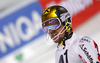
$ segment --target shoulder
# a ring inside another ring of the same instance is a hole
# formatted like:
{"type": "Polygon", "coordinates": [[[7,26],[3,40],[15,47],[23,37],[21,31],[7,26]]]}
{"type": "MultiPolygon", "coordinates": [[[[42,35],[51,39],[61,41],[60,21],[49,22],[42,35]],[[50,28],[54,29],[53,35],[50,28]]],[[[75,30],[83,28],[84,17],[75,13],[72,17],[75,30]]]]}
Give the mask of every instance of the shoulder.
{"type": "Polygon", "coordinates": [[[79,46],[84,45],[87,47],[95,46],[94,45],[94,40],[87,36],[82,36],[84,37],[81,37],[79,41],[78,40],[79,46]]]}
{"type": "MultiPolygon", "coordinates": [[[[79,44],[78,47],[78,54],[79,54],[86,60],[84,61],[89,61],[88,60],[92,62],[95,61],[97,61],[97,57],[98,59],[97,55],[99,52],[98,47],[95,41],[89,37],[85,36],[81,38],[78,43],[79,44]]],[[[87,63],[88,63],[89,62],[87,62],[87,63]]]]}
{"type": "Polygon", "coordinates": [[[77,53],[79,49],[87,48],[85,49],[89,48],[88,49],[94,48],[95,44],[94,46],[94,40],[87,36],[78,36],[74,44],[73,43],[74,47],[77,47],[73,49],[77,50],[76,51],[77,53]]]}
{"type": "Polygon", "coordinates": [[[95,41],[89,37],[85,36],[81,38],[78,43],[78,50],[80,50],[81,52],[81,50],[85,52],[87,51],[91,51],[92,52],[96,50],[97,49],[97,45],[95,41]]]}
{"type": "Polygon", "coordinates": [[[79,43],[84,42],[89,43],[93,41],[90,37],[86,36],[84,36],[80,38],[79,43]]]}

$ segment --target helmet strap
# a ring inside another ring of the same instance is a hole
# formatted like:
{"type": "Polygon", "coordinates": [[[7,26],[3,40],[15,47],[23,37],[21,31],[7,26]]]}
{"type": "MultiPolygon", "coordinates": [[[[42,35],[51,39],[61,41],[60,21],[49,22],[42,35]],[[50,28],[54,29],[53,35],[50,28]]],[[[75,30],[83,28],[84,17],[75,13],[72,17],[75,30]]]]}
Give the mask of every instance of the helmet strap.
{"type": "Polygon", "coordinates": [[[65,22],[65,26],[66,32],[65,30],[65,35],[60,43],[60,46],[64,46],[63,45],[65,46],[65,40],[70,39],[71,38],[73,34],[71,26],[72,26],[72,24],[68,24],[66,20],[63,22],[65,22]],[[69,33],[70,33],[70,34],[69,35],[69,33]]]}
{"type": "Polygon", "coordinates": [[[67,32],[65,32],[65,35],[60,43],[60,46],[64,46],[63,45],[65,46],[65,42],[66,40],[71,38],[73,34],[72,30],[70,34],[67,32]]]}

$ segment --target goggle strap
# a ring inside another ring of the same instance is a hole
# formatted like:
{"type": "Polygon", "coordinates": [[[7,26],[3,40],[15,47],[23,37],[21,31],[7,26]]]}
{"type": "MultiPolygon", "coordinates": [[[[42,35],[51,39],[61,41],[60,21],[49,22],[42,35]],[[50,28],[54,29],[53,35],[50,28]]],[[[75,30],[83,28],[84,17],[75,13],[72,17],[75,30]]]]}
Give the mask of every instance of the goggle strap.
{"type": "MultiPolygon", "coordinates": [[[[69,26],[64,31],[63,30],[65,28],[66,25],[62,28],[62,30],[55,36],[52,39],[58,36],[59,37],[60,34],[63,34],[69,26]],[[63,31],[63,32],[62,31],[63,31]],[[62,33],[61,33],[62,32],[62,33]]],[[[56,41],[58,38],[53,41],[56,41]]]]}

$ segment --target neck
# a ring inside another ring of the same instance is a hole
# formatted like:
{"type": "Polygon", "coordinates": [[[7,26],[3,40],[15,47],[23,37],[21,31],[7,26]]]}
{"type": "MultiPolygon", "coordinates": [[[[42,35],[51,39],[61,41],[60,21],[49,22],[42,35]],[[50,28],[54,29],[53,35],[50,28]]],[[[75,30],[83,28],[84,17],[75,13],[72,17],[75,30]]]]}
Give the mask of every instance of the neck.
{"type": "Polygon", "coordinates": [[[65,47],[65,41],[71,38],[73,34],[73,31],[72,30],[68,32],[65,32],[65,35],[60,43],[61,47],[63,44],[65,47]]]}

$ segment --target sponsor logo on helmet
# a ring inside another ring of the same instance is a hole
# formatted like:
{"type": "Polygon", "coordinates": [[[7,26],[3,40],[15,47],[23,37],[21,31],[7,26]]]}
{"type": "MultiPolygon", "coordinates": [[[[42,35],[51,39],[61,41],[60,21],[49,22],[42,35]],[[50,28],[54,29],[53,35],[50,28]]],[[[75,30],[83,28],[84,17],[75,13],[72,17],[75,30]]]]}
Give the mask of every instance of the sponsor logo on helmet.
{"type": "Polygon", "coordinates": [[[62,16],[60,18],[62,21],[63,22],[69,18],[70,16],[71,15],[67,12],[65,13],[63,13],[59,16],[62,16]]]}
{"type": "Polygon", "coordinates": [[[51,7],[47,8],[43,13],[43,15],[50,13],[50,11],[51,7]]]}

